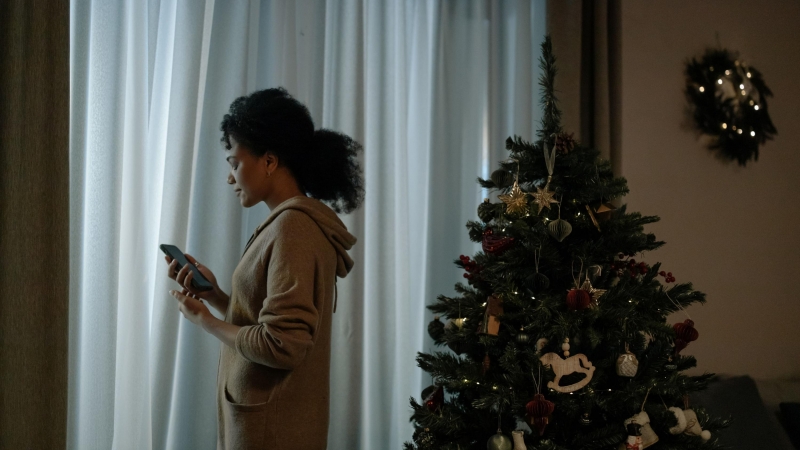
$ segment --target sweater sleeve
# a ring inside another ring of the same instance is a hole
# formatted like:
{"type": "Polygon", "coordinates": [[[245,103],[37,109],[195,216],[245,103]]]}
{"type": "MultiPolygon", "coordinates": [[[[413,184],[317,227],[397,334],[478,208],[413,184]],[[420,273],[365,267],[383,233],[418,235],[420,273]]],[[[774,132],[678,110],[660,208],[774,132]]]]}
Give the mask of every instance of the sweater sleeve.
{"type": "Polygon", "coordinates": [[[242,327],[236,336],[235,347],[240,355],[253,362],[280,369],[294,369],[301,364],[313,345],[313,338],[318,324],[319,312],[314,300],[315,275],[318,269],[319,254],[323,249],[319,246],[328,244],[318,227],[305,213],[290,210],[283,213],[269,226],[274,226],[276,231],[267,262],[267,296],[259,313],[258,324],[242,327]]]}

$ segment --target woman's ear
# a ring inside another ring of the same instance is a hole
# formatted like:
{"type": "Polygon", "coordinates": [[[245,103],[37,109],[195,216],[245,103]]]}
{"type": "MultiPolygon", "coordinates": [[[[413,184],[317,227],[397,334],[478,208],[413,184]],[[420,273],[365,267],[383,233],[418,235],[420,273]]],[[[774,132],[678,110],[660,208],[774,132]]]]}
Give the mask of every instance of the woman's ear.
{"type": "Polygon", "coordinates": [[[278,167],[278,158],[274,154],[270,153],[266,153],[263,158],[263,162],[265,171],[265,174],[269,177],[278,167]]]}

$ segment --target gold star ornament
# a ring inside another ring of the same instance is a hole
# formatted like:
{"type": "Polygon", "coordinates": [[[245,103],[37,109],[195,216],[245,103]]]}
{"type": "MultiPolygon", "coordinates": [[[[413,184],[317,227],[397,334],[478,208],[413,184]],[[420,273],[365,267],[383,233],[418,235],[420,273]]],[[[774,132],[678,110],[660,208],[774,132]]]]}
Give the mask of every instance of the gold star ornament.
{"type": "Polygon", "coordinates": [[[592,299],[592,304],[597,305],[599,298],[607,292],[607,290],[594,288],[588,278],[585,279],[580,288],[581,289],[587,291],[590,295],[592,299]]]}
{"type": "Polygon", "coordinates": [[[515,181],[509,194],[499,195],[498,198],[506,204],[506,212],[510,214],[524,214],[528,212],[527,197],[528,194],[523,192],[520,188],[517,181],[515,181]]]}
{"type": "Polygon", "coordinates": [[[543,188],[539,187],[536,192],[531,194],[534,198],[534,202],[538,205],[539,209],[540,214],[544,208],[550,208],[550,203],[558,203],[558,201],[554,199],[555,193],[554,191],[550,191],[549,188],[550,177],[548,177],[548,181],[543,188]]]}

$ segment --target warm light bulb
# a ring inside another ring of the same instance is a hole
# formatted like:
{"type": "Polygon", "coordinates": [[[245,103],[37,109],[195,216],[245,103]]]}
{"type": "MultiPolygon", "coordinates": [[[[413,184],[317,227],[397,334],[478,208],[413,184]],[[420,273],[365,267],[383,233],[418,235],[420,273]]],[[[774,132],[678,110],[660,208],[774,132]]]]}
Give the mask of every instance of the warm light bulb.
{"type": "Polygon", "coordinates": [[[703,86],[700,86],[699,89],[700,92],[704,92],[705,90],[703,86]]]}
{"type": "Polygon", "coordinates": [[[754,105],[754,101],[752,100],[751,99],[749,103],[751,106],[754,105]]]}
{"type": "Polygon", "coordinates": [[[746,73],[747,78],[751,78],[751,73],[749,72],[746,73]]]}
{"type": "Polygon", "coordinates": [[[751,130],[750,135],[754,137],[756,133],[754,132],[756,131],[752,131],[751,130]]]}
{"type": "Polygon", "coordinates": [[[726,70],[725,73],[725,75],[730,75],[731,71],[730,73],[730,70],[726,70]]]}
{"type": "Polygon", "coordinates": [[[759,110],[759,106],[757,105],[755,105],[754,108],[755,110],[759,110]]]}
{"type": "Polygon", "coordinates": [[[740,129],[738,129],[737,132],[738,134],[742,134],[742,130],[740,129]]]}
{"type": "Polygon", "coordinates": [[[741,84],[740,83],[739,88],[743,90],[744,88],[744,84],[741,84]]]}
{"type": "Polygon", "coordinates": [[[732,128],[735,132],[736,128],[737,130],[736,126],[732,126],[732,128]]]}
{"type": "Polygon", "coordinates": [[[723,83],[722,79],[718,79],[718,84],[721,84],[719,85],[723,84],[723,83]]]}
{"type": "Polygon", "coordinates": [[[727,129],[727,125],[726,123],[722,123],[722,125],[721,125],[723,129],[727,129]]]}
{"type": "Polygon", "coordinates": [[[744,90],[742,90],[741,93],[743,96],[746,95],[746,91],[744,90]]]}

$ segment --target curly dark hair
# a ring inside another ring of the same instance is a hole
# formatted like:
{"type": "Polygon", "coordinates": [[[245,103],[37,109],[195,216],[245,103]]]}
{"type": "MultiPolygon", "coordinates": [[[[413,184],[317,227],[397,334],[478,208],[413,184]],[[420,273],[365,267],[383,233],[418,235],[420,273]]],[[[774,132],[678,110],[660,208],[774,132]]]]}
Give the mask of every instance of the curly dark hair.
{"type": "Polygon", "coordinates": [[[326,202],[337,212],[349,213],[358,208],[364,200],[364,185],[362,169],[356,157],[363,147],[347,135],[327,129],[314,130],[314,124],[307,107],[292,97],[283,87],[257,91],[232,101],[228,114],[224,115],[220,128],[223,134],[221,140],[226,149],[231,149],[230,136],[244,146],[255,156],[260,157],[269,152],[277,156],[280,164],[288,168],[297,181],[301,189],[313,198],[326,202]]]}

